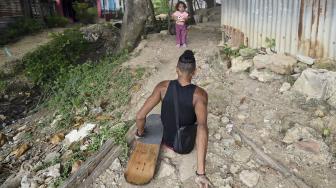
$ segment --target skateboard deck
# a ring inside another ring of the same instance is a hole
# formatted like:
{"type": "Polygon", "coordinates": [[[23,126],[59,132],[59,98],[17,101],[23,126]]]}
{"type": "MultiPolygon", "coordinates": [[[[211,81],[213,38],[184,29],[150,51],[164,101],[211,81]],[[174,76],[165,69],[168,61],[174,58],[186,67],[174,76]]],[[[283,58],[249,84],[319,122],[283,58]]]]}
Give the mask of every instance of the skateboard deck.
{"type": "Polygon", "coordinates": [[[135,143],[134,149],[131,155],[126,168],[124,175],[127,182],[133,184],[137,185],[141,185],[148,184],[153,178],[161,144],[163,132],[163,126],[161,120],[160,115],[156,114],[153,114],[148,116],[146,120],[145,131],[145,136],[136,140],[135,143]]]}

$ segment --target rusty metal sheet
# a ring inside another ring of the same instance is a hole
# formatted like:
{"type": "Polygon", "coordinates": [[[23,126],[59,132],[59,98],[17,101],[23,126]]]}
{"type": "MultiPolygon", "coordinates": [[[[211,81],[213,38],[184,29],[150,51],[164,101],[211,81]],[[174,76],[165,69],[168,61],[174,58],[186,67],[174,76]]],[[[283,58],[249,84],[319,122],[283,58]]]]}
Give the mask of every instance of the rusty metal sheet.
{"type": "Polygon", "coordinates": [[[265,38],[275,39],[276,43],[276,51],[280,53],[288,53],[294,55],[299,54],[309,56],[315,58],[330,58],[335,59],[336,53],[336,0],[234,0],[222,0],[222,16],[221,23],[224,30],[230,39],[230,43],[235,46],[242,44],[255,48],[266,47],[265,38]]]}

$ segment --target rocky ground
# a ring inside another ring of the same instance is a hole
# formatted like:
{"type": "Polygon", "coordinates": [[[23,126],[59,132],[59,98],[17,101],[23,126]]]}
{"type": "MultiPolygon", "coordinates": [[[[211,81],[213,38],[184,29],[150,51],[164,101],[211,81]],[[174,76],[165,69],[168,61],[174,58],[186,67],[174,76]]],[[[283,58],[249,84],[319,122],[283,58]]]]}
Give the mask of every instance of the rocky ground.
{"type": "MultiPolygon", "coordinates": [[[[308,67],[318,68],[319,65],[313,66],[300,62],[292,57],[281,55],[258,55],[253,52],[240,53],[245,57],[234,58],[231,62],[224,60],[217,46],[221,36],[215,32],[203,32],[202,27],[198,26],[189,32],[190,43],[189,48],[195,50],[198,67],[197,75],[193,81],[200,86],[206,89],[209,94],[209,147],[207,157],[207,173],[214,186],[223,188],[236,187],[334,187],[336,182],[335,145],[336,112],[333,106],[335,92],[335,73],[331,71],[317,71],[308,67]],[[232,127],[240,129],[241,135],[231,131],[232,127]],[[245,142],[243,138],[248,137],[254,145],[245,142]],[[265,160],[265,155],[272,159],[273,163],[265,160]],[[284,170],[273,167],[277,165],[282,166],[284,170]],[[309,85],[312,80],[319,80],[309,85]],[[308,99],[303,94],[310,96],[308,99]]],[[[175,49],[172,36],[158,34],[149,36],[147,40],[142,41],[137,50],[138,56],[128,62],[126,66],[141,66],[153,70],[151,76],[145,81],[141,90],[133,95],[130,111],[125,118],[132,118],[156,84],[162,80],[176,78],[175,69],[177,59],[184,49],[175,49]]],[[[193,181],[195,166],[195,152],[182,156],[162,149],[159,162],[154,180],[144,187],[197,187],[193,181]]],[[[125,162],[116,159],[112,164],[96,181],[93,187],[135,187],[126,183],[123,177],[125,162]]],[[[153,109],[154,114],[159,112],[160,107],[153,109]]]]}
{"type": "MultiPolygon", "coordinates": [[[[214,186],[224,188],[237,187],[333,187],[336,182],[336,166],[335,162],[336,102],[336,63],[330,60],[316,61],[312,66],[310,61],[299,62],[296,58],[248,49],[241,50],[238,57],[232,57],[232,60],[227,59],[222,47],[216,46],[220,43],[221,35],[218,31],[218,23],[211,22],[192,27],[189,32],[190,48],[195,52],[198,70],[193,82],[206,89],[209,95],[209,146],[207,156],[207,174],[214,186]]],[[[54,180],[62,175],[60,162],[73,155],[72,150],[84,151],[88,140],[83,137],[98,131],[98,122],[90,122],[85,119],[76,119],[73,130],[66,134],[62,132],[51,135],[46,128],[54,126],[60,118],[56,116],[49,122],[38,121],[44,118],[46,112],[40,111],[7,128],[4,135],[0,133],[1,160],[1,178],[10,176],[10,182],[1,186],[12,185],[16,187],[51,187],[54,180]],[[63,144],[73,139],[80,140],[78,148],[66,150],[63,144]],[[27,141],[40,143],[31,149],[27,141]],[[42,129],[40,137],[34,134],[42,129]],[[14,172],[15,167],[21,170],[14,172]],[[32,170],[37,173],[31,174],[32,170]]],[[[150,74],[133,91],[132,98],[128,106],[123,107],[127,112],[120,118],[125,121],[134,119],[136,113],[158,82],[176,78],[175,69],[178,57],[185,49],[177,49],[174,44],[174,37],[163,33],[150,35],[140,43],[124,66],[133,68],[144,67],[150,74]]],[[[180,187],[191,188],[197,185],[193,182],[195,167],[195,151],[187,155],[178,155],[162,147],[154,181],[143,187],[180,187]]],[[[135,187],[126,183],[122,175],[127,162],[120,156],[95,181],[92,187],[135,187]]],[[[85,109],[105,120],[111,118],[102,108],[85,109]]],[[[70,164],[73,171],[78,170],[83,161],[77,160],[70,164]]],[[[160,105],[152,111],[154,113],[160,113],[160,105]]],[[[93,34],[89,39],[96,40],[93,34]]]]}

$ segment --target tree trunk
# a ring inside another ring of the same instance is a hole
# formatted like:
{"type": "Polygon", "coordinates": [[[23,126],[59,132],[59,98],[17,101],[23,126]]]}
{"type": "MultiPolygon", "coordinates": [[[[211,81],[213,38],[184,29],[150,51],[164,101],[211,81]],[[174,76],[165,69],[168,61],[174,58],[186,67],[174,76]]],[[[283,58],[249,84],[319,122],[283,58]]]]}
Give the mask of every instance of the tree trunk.
{"type": "Polygon", "coordinates": [[[141,38],[141,36],[143,33],[145,26],[149,13],[149,8],[148,1],[144,0],[126,0],[125,7],[125,12],[123,18],[123,23],[121,31],[121,34],[120,49],[128,49],[129,51],[133,50],[141,38]]]}
{"type": "Polygon", "coordinates": [[[215,1],[213,0],[205,0],[207,5],[207,8],[211,8],[215,6],[215,1]]]}
{"type": "Polygon", "coordinates": [[[156,20],[154,6],[152,2],[152,0],[147,0],[149,5],[149,10],[151,15],[151,19],[154,26],[156,26],[156,20]]]}
{"type": "Polygon", "coordinates": [[[196,23],[194,17],[194,13],[195,15],[193,4],[193,0],[186,0],[189,13],[190,18],[189,19],[189,24],[193,25],[194,24],[196,23]]]}

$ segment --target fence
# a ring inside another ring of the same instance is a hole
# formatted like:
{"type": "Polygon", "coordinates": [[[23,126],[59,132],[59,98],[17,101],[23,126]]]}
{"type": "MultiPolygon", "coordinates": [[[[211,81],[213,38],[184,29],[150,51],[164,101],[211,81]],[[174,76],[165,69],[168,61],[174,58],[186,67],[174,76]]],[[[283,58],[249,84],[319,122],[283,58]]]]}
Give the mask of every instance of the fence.
{"type": "Polygon", "coordinates": [[[328,57],[334,59],[336,55],[336,0],[222,0],[222,19],[221,23],[226,34],[229,35],[232,45],[238,45],[243,43],[251,48],[266,47],[265,38],[275,39],[276,43],[275,48],[277,52],[284,53],[288,53],[293,55],[300,54],[316,58],[328,57]]]}

